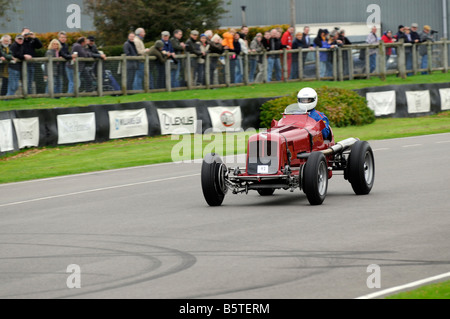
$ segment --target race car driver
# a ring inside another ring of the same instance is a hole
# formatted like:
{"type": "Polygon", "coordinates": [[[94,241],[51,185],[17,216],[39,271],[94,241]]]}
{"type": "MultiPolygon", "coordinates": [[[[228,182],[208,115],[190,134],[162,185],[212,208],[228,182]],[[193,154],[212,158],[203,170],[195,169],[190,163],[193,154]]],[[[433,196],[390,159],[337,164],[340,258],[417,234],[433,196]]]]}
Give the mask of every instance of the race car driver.
{"type": "Polygon", "coordinates": [[[309,116],[318,122],[323,121],[326,127],[322,130],[323,140],[331,140],[331,133],[330,124],[328,119],[324,113],[320,112],[315,109],[317,105],[318,101],[318,97],[317,93],[314,89],[310,88],[305,88],[300,90],[297,96],[298,100],[298,103],[300,110],[305,110],[309,116]]]}

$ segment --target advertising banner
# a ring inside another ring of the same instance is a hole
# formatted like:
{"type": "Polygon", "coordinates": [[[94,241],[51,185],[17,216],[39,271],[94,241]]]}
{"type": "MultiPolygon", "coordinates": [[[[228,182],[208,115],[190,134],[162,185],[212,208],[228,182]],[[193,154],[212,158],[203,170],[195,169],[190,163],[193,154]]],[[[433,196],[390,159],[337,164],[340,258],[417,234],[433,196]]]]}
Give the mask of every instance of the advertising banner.
{"type": "Polygon", "coordinates": [[[77,114],[57,115],[58,139],[58,144],[68,144],[85,142],[94,141],[96,134],[96,128],[95,113],[81,113],[77,114]]]}
{"type": "Polygon", "coordinates": [[[7,120],[0,120],[0,152],[5,152],[14,150],[13,139],[12,123],[10,119],[5,119],[7,120]]]}
{"type": "Polygon", "coordinates": [[[196,133],[197,121],[197,113],[196,108],[192,107],[188,108],[158,108],[157,110],[159,118],[161,131],[161,135],[178,134],[192,134],[196,133]]]}
{"type": "Polygon", "coordinates": [[[139,109],[137,110],[111,111],[108,112],[109,116],[110,128],[110,139],[128,138],[129,137],[144,136],[148,135],[148,121],[147,114],[145,109],[139,109]]]}
{"type": "Polygon", "coordinates": [[[450,110],[450,89],[439,89],[441,100],[441,110],[450,110]]]}
{"type": "Polygon", "coordinates": [[[408,111],[409,114],[418,113],[423,113],[430,112],[431,108],[431,103],[430,94],[429,90],[425,90],[423,91],[409,91],[405,92],[407,101],[408,111]]]}
{"type": "Polygon", "coordinates": [[[34,117],[32,118],[17,118],[13,119],[16,133],[18,142],[19,149],[30,147],[39,147],[39,117],[34,117]]]}
{"type": "Polygon", "coordinates": [[[240,106],[232,107],[224,107],[218,106],[220,107],[209,107],[208,110],[212,123],[212,127],[214,131],[238,131],[242,129],[242,115],[240,106]]]}
{"type": "Polygon", "coordinates": [[[366,94],[366,98],[368,102],[368,106],[374,111],[376,116],[381,116],[386,115],[395,114],[396,110],[396,91],[392,90],[392,91],[379,92],[369,93],[366,94]]]}

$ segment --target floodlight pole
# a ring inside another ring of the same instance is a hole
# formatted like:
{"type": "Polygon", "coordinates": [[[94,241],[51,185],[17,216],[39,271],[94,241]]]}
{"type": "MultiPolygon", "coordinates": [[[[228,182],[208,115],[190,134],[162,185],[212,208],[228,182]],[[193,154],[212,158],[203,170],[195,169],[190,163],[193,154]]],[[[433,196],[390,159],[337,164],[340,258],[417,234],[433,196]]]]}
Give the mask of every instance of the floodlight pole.
{"type": "Polygon", "coordinates": [[[241,6],[242,12],[242,26],[247,26],[246,19],[246,6],[241,6]]]}

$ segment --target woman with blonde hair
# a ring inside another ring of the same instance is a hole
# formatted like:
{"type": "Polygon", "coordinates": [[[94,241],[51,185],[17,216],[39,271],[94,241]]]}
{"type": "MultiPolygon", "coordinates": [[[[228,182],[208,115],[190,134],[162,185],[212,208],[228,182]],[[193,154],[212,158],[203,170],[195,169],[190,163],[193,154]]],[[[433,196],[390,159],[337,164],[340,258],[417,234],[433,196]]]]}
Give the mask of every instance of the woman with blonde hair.
{"type": "MultiPolygon", "coordinates": [[[[64,61],[52,61],[53,70],[54,92],[55,94],[62,93],[63,80],[64,70],[64,61]]],[[[45,56],[49,58],[60,58],[60,53],[62,46],[60,42],[56,39],[53,39],[49,44],[48,49],[45,56]]],[[[46,65],[44,69],[44,79],[47,83],[49,74],[48,73],[48,65],[46,65]]],[[[46,92],[48,93],[48,84],[46,92]]]]}

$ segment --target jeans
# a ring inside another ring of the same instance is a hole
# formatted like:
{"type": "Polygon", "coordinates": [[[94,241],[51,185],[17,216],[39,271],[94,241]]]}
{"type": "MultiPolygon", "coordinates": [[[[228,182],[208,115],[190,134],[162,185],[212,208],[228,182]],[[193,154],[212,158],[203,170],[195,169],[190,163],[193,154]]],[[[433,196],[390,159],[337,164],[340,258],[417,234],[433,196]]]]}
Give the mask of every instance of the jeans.
{"type": "Polygon", "coordinates": [[[7,94],[8,96],[12,96],[15,95],[19,87],[19,83],[21,75],[21,72],[13,69],[11,68],[10,67],[8,71],[9,73],[8,87],[7,94]]]}
{"type": "Polygon", "coordinates": [[[136,71],[134,80],[133,85],[133,90],[143,90],[144,71],[144,63],[140,62],[139,61],[138,68],[136,71]]]}
{"type": "Polygon", "coordinates": [[[236,61],[235,74],[235,79],[234,83],[242,83],[243,81],[242,63],[242,57],[239,56],[236,61]]]}
{"type": "Polygon", "coordinates": [[[270,82],[272,77],[272,73],[275,67],[275,75],[276,81],[281,81],[281,75],[282,71],[280,59],[278,56],[269,56],[268,59],[268,67],[267,82],[270,82]]]}
{"type": "Polygon", "coordinates": [[[65,71],[66,71],[66,75],[68,80],[68,88],[67,93],[72,94],[74,93],[74,69],[70,68],[66,66],[65,71]]]}
{"type": "Polygon", "coordinates": [[[179,80],[181,68],[181,62],[180,60],[176,66],[172,66],[171,73],[171,87],[174,88],[180,87],[180,80],[179,80]]]}
{"type": "Polygon", "coordinates": [[[198,86],[205,85],[205,63],[198,63],[197,66],[197,81],[196,85],[198,86]]]}
{"type": "Polygon", "coordinates": [[[299,69],[298,58],[298,54],[293,54],[292,56],[291,71],[290,75],[290,79],[298,79],[299,77],[299,69]]]}
{"type": "Polygon", "coordinates": [[[321,78],[325,77],[329,77],[333,76],[333,70],[332,63],[328,61],[320,61],[320,76],[321,78]]]}
{"type": "Polygon", "coordinates": [[[133,85],[135,77],[136,70],[134,66],[128,67],[127,65],[127,90],[131,90],[133,89],[133,85]]]}
{"type": "MultiPolygon", "coordinates": [[[[422,57],[421,65],[421,69],[427,69],[428,67],[428,54],[424,55],[422,57]]],[[[424,75],[428,74],[428,72],[426,71],[422,71],[423,76],[424,75]]]]}
{"type": "Polygon", "coordinates": [[[407,74],[407,76],[412,76],[413,74],[413,72],[411,72],[413,68],[412,55],[412,53],[407,53],[405,54],[406,66],[406,71],[410,71],[407,74]]]}
{"type": "Polygon", "coordinates": [[[57,94],[62,93],[63,85],[63,75],[59,75],[61,74],[54,76],[54,93],[57,94]]]}
{"type": "Polygon", "coordinates": [[[370,55],[370,73],[372,73],[376,70],[377,54],[374,54],[370,55]]]}
{"type": "Polygon", "coordinates": [[[28,91],[28,94],[33,94],[32,88],[33,88],[34,77],[35,73],[35,67],[34,63],[28,63],[27,66],[27,72],[28,80],[27,78],[28,83],[27,87],[28,91]]]}
{"type": "Polygon", "coordinates": [[[256,58],[254,59],[250,58],[249,61],[250,66],[249,75],[249,82],[252,83],[254,82],[255,78],[255,74],[258,62],[256,58]]]}

